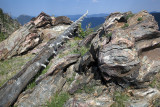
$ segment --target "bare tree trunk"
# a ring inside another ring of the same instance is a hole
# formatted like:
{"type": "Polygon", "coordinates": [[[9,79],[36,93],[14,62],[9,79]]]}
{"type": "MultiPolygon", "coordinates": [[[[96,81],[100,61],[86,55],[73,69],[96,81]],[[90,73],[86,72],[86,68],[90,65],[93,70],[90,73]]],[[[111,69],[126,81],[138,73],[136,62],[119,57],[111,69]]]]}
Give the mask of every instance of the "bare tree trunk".
{"type": "Polygon", "coordinates": [[[46,65],[48,62],[49,58],[54,56],[55,55],[56,55],[58,49],[65,41],[69,39],[69,36],[73,34],[74,31],[78,25],[88,13],[88,12],[78,19],[78,20],[71,24],[71,26],[66,30],[55,40],[50,40],[44,47],[40,52],[40,53],[36,55],[33,59],[26,64],[21,71],[5,83],[0,89],[0,107],[7,107],[13,104],[14,102],[22,91],[27,85],[32,78],[39,72],[42,67],[46,67],[46,65]]]}

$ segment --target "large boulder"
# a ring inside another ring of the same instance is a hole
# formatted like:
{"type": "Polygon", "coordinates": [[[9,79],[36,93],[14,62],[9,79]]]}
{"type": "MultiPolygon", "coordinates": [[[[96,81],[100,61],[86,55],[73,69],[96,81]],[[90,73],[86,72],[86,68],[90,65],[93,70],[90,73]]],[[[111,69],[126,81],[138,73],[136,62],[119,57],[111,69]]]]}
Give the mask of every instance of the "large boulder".
{"type": "Polygon", "coordinates": [[[120,80],[124,81],[130,84],[130,83],[141,82],[149,81],[151,79],[152,75],[155,75],[160,69],[160,62],[158,58],[160,57],[159,50],[160,52],[160,32],[158,31],[158,27],[157,23],[152,15],[151,15],[146,11],[142,11],[137,14],[131,16],[132,12],[122,13],[114,13],[107,17],[107,18],[101,29],[101,33],[103,30],[103,34],[98,34],[92,41],[91,52],[93,56],[93,58],[98,58],[98,64],[103,76],[105,80],[115,79],[118,83],[122,82],[120,80]],[[111,36],[109,43],[105,41],[108,41],[108,36],[111,36]],[[111,33],[111,35],[108,34],[111,33]]]}

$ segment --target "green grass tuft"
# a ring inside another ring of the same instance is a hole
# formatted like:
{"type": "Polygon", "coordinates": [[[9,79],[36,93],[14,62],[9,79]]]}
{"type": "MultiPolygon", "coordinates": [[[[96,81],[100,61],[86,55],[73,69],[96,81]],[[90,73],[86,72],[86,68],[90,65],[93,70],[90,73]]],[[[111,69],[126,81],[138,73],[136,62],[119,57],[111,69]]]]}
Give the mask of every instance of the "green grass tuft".
{"type": "Polygon", "coordinates": [[[110,37],[112,36],[112,33],[109,33],[105,36],[110,37]]]}
{"type": "Polygon", "coordinates": [[[78,33],[82,39],[83,38],[84,38],[95,30],[91,29],[93,28],[90,28],[91,24],[88,24],[88,26],[86,26],[86,30],[84,30],[81,26],[81,24],[79,24],[78,29],[78,33]]]}
{"type": "Polygon", "coordinates": [[[113,107],[125,107],[125,102],[129,100],[130,97],[125,93],[123,92],[117,92],[119,91],[115,92],[113,96],[113,100],[116,101],[110,106],[113,107]]]}
{"type": "Polygon", "coordinates": [[[0,61],[0,87],[8,80],[19,71],[20,71],[23,65],[34,57],[34,55],[26,55],[22,56],[19,56],[4,60],[5,61],[0,61]]]}
{"type": "Polygon", "coordinates": [[[143,19],[144,18],[140,17],[136,20],[138,21],[142,21],[143,19]]]}
{"type": "Polygon", "coordinates": [[[132,14],[128,14],[126,18],[128,21],[129,18],[134,16],[134,14],[130,13],[132,14]]]}
{"type": "Polygon", "coordinates": [[[60,93],[56,93],[54,97],[52,98],[51,102],[47,102],[47,107],[63,107],[65,103],[70,97],[71,96],[67,93],[66,92],[62,93],[58,94],[60,93]]]}
{"type": "Polygon", "coordinates": [[[126,28],[130,25],[127,23],[125,23],[123,27],[122,25],[122,28],[126,28]]]}

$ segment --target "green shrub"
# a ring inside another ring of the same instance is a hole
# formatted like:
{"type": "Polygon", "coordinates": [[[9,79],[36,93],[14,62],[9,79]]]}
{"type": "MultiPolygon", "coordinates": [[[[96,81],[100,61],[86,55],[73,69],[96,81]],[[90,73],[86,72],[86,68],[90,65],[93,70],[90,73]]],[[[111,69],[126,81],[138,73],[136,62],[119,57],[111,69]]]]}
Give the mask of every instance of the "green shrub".
{"type": "Polygon", "coordinates": [[[81,26],[81,24],[79,24],[78,28],[78,32],[81,38],[84,38],[95,30],[91,29],[93,28],[90,28],[91,24],[90,23],[87,27],[86,25],[86,30],[84,30],[81,26]]]}
{"type": "Polygon", "coordinates": [[[84,86],[80,89],[76,90],[75,94],[76,93],[82,93],[83,92],[89,94],[93,93],[95,91],[94,86],[95,85],[82,85],[84,86]]]}
{"type": "Polygon", "coordinates": [[[83,87],[85,92],[86,93],[90,94],[94,92],[94,87],[91,85],[86,85],[83,87]]]}
{"type": "Polygon", "coordinates": [[[70,78],[67,78],[66,81],[71,84],[75,79],[74,76],[70,78]]]}
{"type": "Polygon", "coordinates": [[[130,13],[132,14],[128,14],[126,18],[128,21],[129,18],[134,16],[134,14],[130,13]]]}
{"type": "Polygon", "coordinates": [[[4,32],[0,32],[0,42],[6,39],[7,37],[2,33],[4,32]]]}
{"type": "Polygon", "coordinates": [[[127,28],[129,26],[128,22],[127,24],[126,22],[122,28],[127,28]]]}
{"type": "Polygon", "coordinates": [[[112,36],[112,33],[109,33],[105,36],[110,37],[112,36]]]}
{"type": "Polygon", "coordinates": [[[63,107],[65,103],[70,97],[70,95],[69,94],[65,92],[66,93],[59,93],[61,94],[57,93],[56,93],[54,97],[52,98],[51,102],[49,102],[47,103],[47,107],[63,107]]]}
{"type": "Polygon", "coordinates": [[[140,17],[136,20],[138,21],[142,21],[143,19],[144,18],[140,17]]]}
{"type": "Polygon", "coordinates": [[[116,101],[110,106],[113,107],[125,107],[125,104],[124,103],[129,100],[129,97],[126,93],[122,92],[124,93],[120,92],[115,92],[113,96],[113,100],[116,101]]]}
{"type": "Polygon", "coordinates": [[[74,49],[69,53],[72,54],[81,54],[81,56],[84,56],[85,53],[89,51],[89,48],[84,46],[79,49],[74,49]]]}
{"type": "Polygon", "coordinates": [[[78,41],[83,39],[79,37],[74,37],[74,40],[78,41]]]}
{"type": "Polygon", "coordinates": [[[84,56],[85,53],[89,51],[89,48],[88,48],[84,46],[80,48],[79,53],[82,55],[80,56],[84,56]]]}
{"type": "Polygon", "coordinates": [[[160,70],[155,76],[153,79],[152,81],[151,79],[151,83],[150,81],[149,86],[153,88],[157,88],[160,89],[160,78],[159,80],[160,76],[160,70]]]}

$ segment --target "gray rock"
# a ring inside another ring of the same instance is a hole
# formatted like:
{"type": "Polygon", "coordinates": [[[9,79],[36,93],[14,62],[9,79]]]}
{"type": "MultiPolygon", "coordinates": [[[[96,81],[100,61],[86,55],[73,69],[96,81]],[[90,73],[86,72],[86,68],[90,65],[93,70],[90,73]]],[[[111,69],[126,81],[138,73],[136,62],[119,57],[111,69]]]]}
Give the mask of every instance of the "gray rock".
{"type": "Polygon", "coordinates": [[[47,102],[57,91],[61,90],[64,85],[66,81],[66,79],[62,77],[62,71],[57,74],[58,75],[48,77],[40,82],[35,88],[33,92],[32,93],[21,96],[17,102],[18,107],[34,107],[41,106],[47,102]]]}
{"type": "MultiPolygon", "coordinates": [[[[150,51],[151,52],[147,55],[150,57],[150,56],[154,55],[159,58],[158,50],[160,41],[159,40],[160,32],[158,31],[158,27],[157,23],[154,19],[154,17],[145,11],[143,11],[125,21],[125,16],[130,13],[116,13],[112,14],[108,17],[103,25],[104,30],[105,34],[112,31],[112,38],[110,42],[109,43],[105,42],[100,42],[100,38],[101,38],[100,34],[95,37],[92,42],[91,52],[93,56],[94,59],[98,58],[98,64],[104,78],[107,80],[112,79],[107,77],[116,77],[120,78],[126,82],[133,83],[139,81],[143,82],[148,80],[160,70],[159,66],[160,62],[155,60],[156,58],[149,58],[149,60],[145,61],[142,59],[146,52],[150,51]],[[124,28],[116,27],[114,27],[121,23],[129,23],[129,27],[124,28]],[[138,17],[142,17],[144,19],[140,22],[138,22],[137,19],[138,17]],[[136,23],[131,23],[134,19],[136,23]],[[156,54],[154,49],[158,49],[156,50],[156,54]],[[123,21],[121,20],[124,19],[123,21]]],[[[116,80],[119,82],[119,79],[116,80]]]]}
{"type": "Polygon", "coordinates": [[[38,33],[36,33],[38,32],[34,33],[30,30],[34,29],[34,25],[31,23],[29,23],[25,25],[12,34],[9,38],[5,40],[0,43],[0,60],[3,59],[9,58],[15,55],[18,55],[23,53],[27,51],[32,48],[34,48],[38,43],[39,45],[40,39],[40,37],[38,33]]]}

